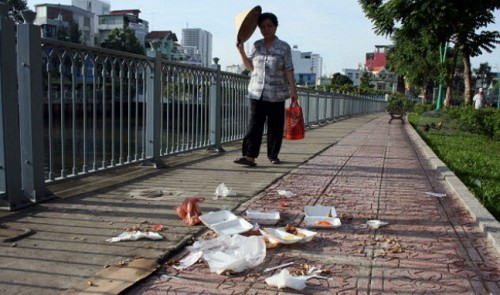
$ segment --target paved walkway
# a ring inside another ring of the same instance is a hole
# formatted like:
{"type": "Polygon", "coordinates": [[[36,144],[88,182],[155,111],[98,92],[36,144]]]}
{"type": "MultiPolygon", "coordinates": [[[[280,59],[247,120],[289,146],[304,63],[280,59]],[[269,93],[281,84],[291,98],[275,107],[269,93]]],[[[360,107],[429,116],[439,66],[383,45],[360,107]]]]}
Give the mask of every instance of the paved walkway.
{"type": "MultiPolygon", "coordinates": [[[[16,241],[0,244],[0,294],[39,294],[76,293],[80,294],[117,293],[130,286],[123,294],[391,294],[395,293],[466,294],[500,294],[500,255],[498,249],[498,223],[475,202],[421,141],[409,125],[402,125],[396,121],[389,125],[387,115],[376,114],[344,120],[308,131],[306,139],[298,141],[286,141],[281,156],[284,164],[272,165],[260,159],[257,167],[244,167],[231,163],[239,154],[239,145],[226,146],[226,153],[216,154],[201,152],[190,157],[180,156],[165,169],[137,168],[107,178],[108,187],[67,198],[70,188],[53,188],[59,198],[17,213],[3,215],[2,225],[12,228],[33,230],[35,234],[16,241]],[[214,237],[204,226],[184,226],[175,213],[175,206],[186,197],[203,196],[207,200],[201,204],[204,213],[228,207],[238,213],[251,209],[280,210],[282,218],[280,223],[303,226],[303,206],[317,204],[335,206],[343,224],[338,229],[320,230],[311,242],[277,247],[268,251],[264,263],[239,274],[221,275],[210,273],[206,262],[198,263],[186,270],[176,271],[164,261],[185,255],[184,246],[194,239],[214,237]],[[324,269],[328,279],[310,279],[305,289],[299,292],[289,289],[279,291],[265,283],[264,279],[280,271],[262,273],[265,268],[277,266],[288,262],[296,262],[288,270],[298,270],[306,264],[324,269]],[[104,240],[119,234],[126,228],[134,226],[144,227],[152,224],[164,224],[167,230],[161,232],[165,239],[157,241],[144,240],[109,243],[104,240]],[[215,187],[223,181],[237,196],[212,200],[215,187]],[[368,219],[387,220],[390,224],[375,231],[365,224],[368,219]],[[296,197],[284,200],[276,192],[281,189],[296,192],[296,197]],[[161,261],[158,271],[140,283],[135,281],[148,274],[158,266],[150,261],[161,261]],[[447,193],[445,198],[430,197],[425,192],[447,193]],[[144,195],[145,191],[161,191],[162,196],[144,195]],[[285,200],[289,206],[281,207],[277,204],[285,200]]],[[[102,181],[98,177],[73,182],[72,187],[91,186],[102,181]]]]}

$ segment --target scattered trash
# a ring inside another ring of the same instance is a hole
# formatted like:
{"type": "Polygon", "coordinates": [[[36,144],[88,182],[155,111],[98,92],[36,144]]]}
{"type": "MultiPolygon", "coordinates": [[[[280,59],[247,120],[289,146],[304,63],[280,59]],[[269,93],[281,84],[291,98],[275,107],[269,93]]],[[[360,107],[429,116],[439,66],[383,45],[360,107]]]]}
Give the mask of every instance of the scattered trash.
{"type": "Polygon", "coordinates": [[[335,207],[327,206],[317,205],[315,206],[305,206],[304,209],[305,213],[305,217],[304,222],[305,220],[306,227],[313,228],[336,228],[341,226],[341,222],[336,213],[335,207]]]}
{"type": "Polygon", "coordinates": [[[281,196],[287,197],[288,198],[295,197],[296,195],[296,194],[290,191],[282,190],[278,190],[278,194],[281,196]]]}
{"type": "Polygon", "coordinates": [[[148,228],[154,231],[161,231],[165,230],[165,226],[160,224],[153,224],[148,227],[148,228]]]}
{"type": "Polygon", "coordinates": [[[265,279],[265,282],[269,285],[281,289],[286,287],[291,288],[297,290],[303,290],[306,286],[306,278],[303,276],[292,276],[287,269],[283,269],[280,273],[265,279]]]}
{"type": "Polygon", "coordinates": [[[287,263],[273,267],[264,269],[263,271],[264,273],[277,269],[285,267],[291,265],[292,265],[296,262],[290,262],[288,263],[287,263]]]}
{"type": "Polygon", "coordinates": [[[178,270],[182,270],[187,268],[193,265],[194,264],[202,257],[203,253],[202,251],[197,251],[195,252],[191,252],[190,254],[180,261],[178,265],[174,265],[173,267],[178,270]]]}
{"type": "Polygon", "coordinates": [[[278,205],[280,207],[288,207],[288,203],[284,202],[279,202],[278,205]]]}
{"type": "Polygon", "coordinates": [[[219,274],[229,270],[236,272],[241,272],[248,268],[254,267],[263,262],[266,255],[266,248],[264,240],[261,236],[253,236],[247,237],[239,235],[232,235],[231,237],[225,236],[220,236],[211,240],[206,240],[196,241],[192,246],[187,248],[192,252],[197,252],[199,251],[203,253],[202,257],[208,264],[211,272],[215,272],[219,274]]]}
{"type": "Polygon", "coordinates": [[[201,215],[201,211],[197,203],[202,202],[206,199],[204,198],[188,198],[183,201],[176,209],[178,216],[182,219],[185,224],[190,225],[196,225],[201,223],[201,221],[199,217],[201,215]]]}
{"type": "Polygon", "coordinates": [[[336,218],[330,217],[325,217],[309,216],[305,216],[304,220],[305,222],[306,227],[311,228],[337,228],[341,226],[341,223],[340,218],[334,217],[336,218]]]}
{"type": "Polygon", "coordinates": [[[286,227],[276,228],[264,228],[260,230],[261,234],[272,242],[276,242],[277,241],[283,244],[291,244],[299,242],[302,243],[311,241],[312,238],[318,233],[304,229],[296,228],[292,226],[288,225],[286,227]]]}
{"type": "Polygon", "coordinates": [[[213,199],[216,200],[220,197],[236,196],[235,195],[237,194],[234,192],[223,183],[222,183],[218,185],[214,193],[214,195],[215,195],[213,199]]]}
{"type": "Polygon", "coordinates": [[[229,235],[241,233],[245,232],[253,228],[253,225],[244,219],[237,216],[231,212],[227,210],[219,210],[221,211],[211,212],[200,217],[201,222],[208,227],[220,235],[229,235]]]}
{"type": "Polygon", "coordinates": [[[479,179],[475,179],[473,183],[477,186],[480,187],[482,186],[481,181],[479,179]]]}
{"type": "Polygon", "coordinates": [[[144,238],[155,240],[158,240],[163,239],[163,236],[155,232],[130,231],[126,231],[115,237],[105,240],[108,242],[117,242],[130,240],[134,240],[134,241],[139,239],[144,238]]]}
{"type": "Polygon", "coordinates": [[[322,276],[317,275],[323,271],[314,267],[313,267],[308,270],[307,275],[303,275],[295,276],[291,275],[287,269],[283,269],[280,273],[273,276],[265,279],[266,283],[271,286],[278,287],[279,289],[287,287],[297,290],[302,290],[306,287],[306,283],[308,279],[314,278],[323,279],[327,279],[329,278],[322,276]]]}
{"type": "Polygon", "coordinates": [[[446,197],[446,194],[444,193],[427,192],[426,192],[424,193],[426,194],[433,197],[446,197]]]}
{"type": "Polygon", "coordinates": [[[370,220],[366,223],[373,229],[377,229],[388,224],[388,222],[379,220],[370,220]]]}
{"type": "Polygon", "coordinates": [[[253,222],[264,225],[275,225],[280,219],[280,213],[277,211],[264,212],[255,210],[250,210],[250,209],[246,211],[246,215],[247,219],[253,222]]]}

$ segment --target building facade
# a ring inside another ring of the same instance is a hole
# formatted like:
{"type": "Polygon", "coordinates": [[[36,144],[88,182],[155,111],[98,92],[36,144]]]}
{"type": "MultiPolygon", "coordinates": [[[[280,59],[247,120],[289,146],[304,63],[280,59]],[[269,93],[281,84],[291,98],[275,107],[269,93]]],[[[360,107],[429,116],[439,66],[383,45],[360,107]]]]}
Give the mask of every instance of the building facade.
{"type": "Polygon", "coordinates": [[[383,90],[391,92],[397,92],[398,76],[391,72],[386,69],[387,57],[387,51],[390,47],[386,45],[375,45],[375,51],[366,53],[365,66],[365,70],[371,73],[370,84],[376,89],[383,90]]]}
{"type": "Polygon", "coordinates": [[[90,46],[95,46],[94,30],[94,22],[93,22],[95,15],[91,12],[72,5],[52,4],[39,4],[35,6],[36,17],[34,23],[34,24],[39,25],[41,28],[42,37],[47,38],[52,38],[56,39],[60,30],[64,29],[67,30],[71,24],[76,24],[81,32],[80,43],[90,46]]]}
{"type": "Polygon", "coordinates": [[[182,30],[182,39],[181,43],[183,48],[184,62],[195,64],[199,64],[206,67],[210,66],[212,62],[212,35],[210,32],[203,30],[199,28],[187,28],[182,30]]]}
{"type": "Polygon", "coordinates": [[[181,56],[176,42],[178,41],[176,34],[170,31],[153,31],[148,33],[145,37],[145,48],[150,50],[147,50],[147,56],[155,56],[152,47],[152,43],[156,42],[159,46],[158,49],[164,58],[171,60],[177,61],[181,60],[181,56]]]}
{"type": "Polygon", "coordinates": [[[98,44],[99,29],[98,28],[99,15],[105,15],[110,13],[110,4],[108,1],[98,0],[72,0],[72,5],[93,13],[94,15],[92,20],[93,24],[93,28],[94,28],[92,33],[91,38],[94,39],[94,44],[98,44]]]}
{"type": "Polygon", "coordinates": [[[99,44],[103,43],[107,38],[113,29],[123,29],[127,28],[131,29],[136,37],[143,46],[145,43],[145,38],[149,31],[149,23],[144,20],[139,18],[140,10],[133,9],[131,10],[121,10],[111,11],[110,14],[104,15],[99,15],[99,24],[98,28],[99,32],[99,44]]]}
{"type": "Polygon", "coordinates": [[[292,53],[292,60],[294,65],[294,69],[295,79],[297,84],[314,85],[319,85],[322,74],[322,58],[319,54],[315,54],[311,52],[303,52],[299,51],[297,46],[293,46],[292,53]]]}

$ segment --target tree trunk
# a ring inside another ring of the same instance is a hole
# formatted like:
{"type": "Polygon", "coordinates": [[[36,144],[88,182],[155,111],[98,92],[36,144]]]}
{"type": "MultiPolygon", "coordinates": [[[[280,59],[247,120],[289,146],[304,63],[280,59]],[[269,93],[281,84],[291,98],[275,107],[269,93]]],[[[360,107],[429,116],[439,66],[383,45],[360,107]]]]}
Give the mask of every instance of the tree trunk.
{"type": "Polygon", "coordinates": [[[444,106],[447,107],[449,107],[451,105],[451,101],[453,96],[453,90],[452,85],[448,84],[447,86],[446,95],[444,102],[444,106]]]}
{"type": "Polygon", "coordinates": [[[471,69],[470,58],[466,53],[463,59],[464,61],[464,83],[465,87],[464,92],[464,101],[465,105],[471,105],[472,101],[471,82],[471,69]]]}

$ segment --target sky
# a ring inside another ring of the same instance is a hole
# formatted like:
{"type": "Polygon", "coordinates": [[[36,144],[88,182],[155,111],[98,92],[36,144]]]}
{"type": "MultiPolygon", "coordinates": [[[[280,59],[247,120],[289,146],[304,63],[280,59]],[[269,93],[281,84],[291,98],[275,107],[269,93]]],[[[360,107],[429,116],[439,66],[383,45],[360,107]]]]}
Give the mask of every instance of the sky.
{"type": "MultiPolygon", "coordinates": [[[[213,57],[219,57],[222,68],[229,65],[241,64],[241,60],[236,48],[236,31],[234,21],[236,15],[258,5],[262,7],[263,12],[273,12],[278,18],[279,23],[276,35],[281,39],[293,46],[297,46],[299,51],[319,54],[323,59],[323,75],[330,76],[347,68],[356,69],[360,63],[364,63],[365,54],[375,50],[375,45],[391,45],[390,39],[373,34],[373,24],[364,14],[357,0],[268,0],[264,1],[242,0],[183,0],[179,1],[165,0],[144,0],[140,1],[108,0],[111,5],[111,10],[138,9],[142,12],[139,17],[149,22],[149,31],[160,31],[169,30],[176,34],[180,43],[182,36],[182,28],[199,28],[207,31],[212,34],[213,57]]],[[[500,43],[494,52],[484,54],[471,60],[473,68],[477,68],[480,63],[488,62],[493,71],[500,71],[500,43]]],[[[34,10],[34,5],[43,3],[71,5],[71,0],[27,0],[28,7],[34,10]]],[[[496,10],[495,15],[496,24],[486,27],[490,30],[500,30],[500,11],[496,10]]],[[[262,37],[258,29],[246,43],[247,48],[256,40],[262,37]]]]}

